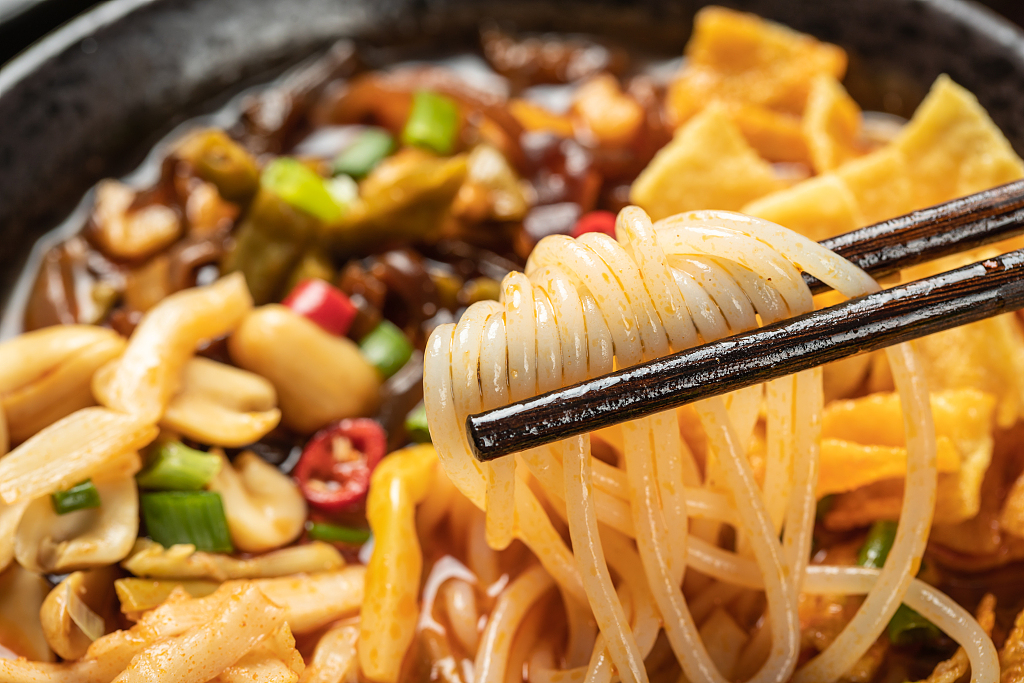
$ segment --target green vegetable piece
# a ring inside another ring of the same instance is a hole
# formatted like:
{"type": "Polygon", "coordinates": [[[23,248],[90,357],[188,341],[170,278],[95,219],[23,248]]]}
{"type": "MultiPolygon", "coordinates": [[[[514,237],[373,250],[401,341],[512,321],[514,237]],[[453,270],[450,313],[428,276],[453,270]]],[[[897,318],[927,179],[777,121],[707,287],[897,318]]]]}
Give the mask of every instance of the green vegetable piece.
{"type": "Polygon", "coordinates": [[[177,544],[192,544],[198,551],[229,553],[234,550],[228,529],[221,496],[217,493],[208,491],[163,491],[141,494],[140,499],[141,512],[149,537],[164,547],[170,547],[177,544]]]}
{"type": "Polygon", "coordinates": [[[322,242],[340,261],[378,251],[382,245],[397,241],[410,242],[435,240],[441,235],[451,204],[466,179],[466,156],[437,157],[412,149],[404,149],[389,159],[387,178],[380,178],[377,172],[369,175],[359,187],[359,198],[351,203],[340,221],[322,227],[322,242]]]}
{"type": "Polygon", "coordinates": [[[408,361],[412,354],[412,345],[401,330],[390,321],[384,320],[360,342],[360,347],[363,354],[370,363],[374,365],[385,378],[391,377],[408,361]]]}
{"type": "Polygon", "coordinates": [[[341,543],[353,545],[361,545],[368,541],[371,535],[368,529],[353,528],[322,522],[311,522],[307,521],[306,528],[309,537],[315,540],[333,543],[341,543]]]}
{"type": "Polygon", "coordinates": [[[136,475],[137,484],[143,489],[189,491],[203,489],[221,469],[221,460],[214,455],[190,448],[178,441],[168,441],[159,444],[151,453],[146,467],[136,475]]]}
{"type": "Polygon", "coordinates": [[[392,136],[385,130],[378,128],[368,128],[355,139],[350,146],[338,155],[333,162],[333,171],[335,175],[346,174],[355,178],[359,178],[366,175],[394,150],[395,142],[392,136]]]}
{"type": "MultiPolygon", "coordinates": [[[[902,645],[936,637],[940,630],[927,619],[906,605],[900,605],[887,627],[888,636],[893,644],[902,645]]],[[[880,521],[874,523],[869,531],[867,539],[858,554],[858,565],[871,568],[882,568],[893,546],[897,529],[897,523],[892,521],[880,521]]]]}
{"type": "Polygon", "coordinates": [[[256,304],[260,305],[280,299],[288,278],[314,240],[320,225],[315,217],[291,206],[288,202],[269,190],[261,189],[254,199],[248,212],[236,231],[234,244],[222,263],[223,272],[242,272],[256,304]]]}
{"type": "Polygon", "coordinates": [[[328,223],[338,220],[342,214],[342,209],[335,201],[324,185],[324,179],[296,159],[285,157],[279,157],[270,162],[265,168],[261,177],[261,186],[277,195],[294,207],[328,223]]]}
{"type": "Polygon", "coordinates": [[[887,633],[890,640],[894,645],[906,645],[936,639],[940,634],[940,630],[931,621],[903,603],[897,610],[887,626],[887,633]]]}
{"type": "Polygon", "coordinates": [[[402,133],[402,142],[408,145],[427,148],[439,154],[446,155],[453,150],[459,122],[458,106],[454,100],[430,91],[422,90],[415,94],[408,119],[402,133]]]}
{"type": "Polygon", "coordinates": [[[404,423],[404,426],[409,438],[418,443],[427,443],[431,442],[431,437],[429,431],[427,417],[424,403],[420,402],[407,416],[404,423]]]}
{"type": "Polygon", "coordinates": [[[861,566],[872,568],[882,568],[894,542],[898,523],[890,521],[879,521],[872,525],[864,545],[859,550],[857,563],[861,566]]]}
{"type": "Polygon", "coordinates": [[[175,151],[176,156],[190,163],[201,178],[215,185],[223,198],[238,203],[245,203],[253,197],[259,184],[259,171],[255,160],[247,150],[221,130],[210,129],[198,131],[186,137],[178,146],[175,151]]]}
{"type": "Polygon", "coordinates": [[[97,508],[101,506],[101,501],[99,493],[90,478],[66,490],[51,494],[51,500],[55,514],[62,515],[80,510],[97,508]]]}

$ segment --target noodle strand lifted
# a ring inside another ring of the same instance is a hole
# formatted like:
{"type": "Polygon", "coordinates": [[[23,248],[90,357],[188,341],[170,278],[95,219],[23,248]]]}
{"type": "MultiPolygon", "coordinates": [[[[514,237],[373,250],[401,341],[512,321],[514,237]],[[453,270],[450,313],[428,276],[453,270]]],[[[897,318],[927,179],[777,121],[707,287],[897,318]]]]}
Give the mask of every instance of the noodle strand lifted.
{"type": "MultiPolygon", "coordinates": [[[[800,273],[809,273],[849,298],[879,289],[866,273],[810,240],[768,222],[728,212],[704,211],[674,216],[653,224],[642,210],[629,206],[618,215],[615,239],[599,233],[544,238],[533,251],[524,274],[512,273],[503,284],[501,301],[472,305],[458,324],[438,327],[429,340],[425,363],[425,403],[439,457],[453,483],[487,515],[486,539],[497,550],[519,537],[534,553],[542,565],[517,580],[538,600],[547,575],[561,588],[564,599],[588,604],[600,631],[588,667],[563,670],[561,680],[609,681],[614,671],[624,681],[647,683],[644,659],[650,653],[660,624],[687,679],[723,683],[730,678],[717,669],[681,587],[688,567],[727,585],[765,591],[764,625],[750,652],[763,652],[751,681],[820,683],[839,679],[874,642],[904,598],[921,608],[969,651],[974,681],[993,680],[993,653],[974,622],[933,589],[922,589],[913,577],[922,557],[934,507],[937,475],[935,438],[926,386],[909,347],[896,347],[888,355],[902,402],[908,454],[906,493],[895,543],[881,571],[837,570],[839,592],[866,594],[860,610],[830,646],[797,671],[801,632],[796,609],[800,592],[818,591],[823,568],[808,566],[814,520],[823,393],[820,368],[772,382],[728,406],[723,397],[695,404],[708,444],[703,476],[672,411],[623,424],[619,467],[592,458],[590,436],[579,437],[483,465],[473,459],[463,426],[467,415],[809,311],[814,303],[800,273]],[[766,474],[761,487],[745,454],[760,396],[767,401],[766,474]],[[568,526],[572,550],[562,542],[536,494],[524,483],[531,478],[568,526]],[[717,546],[717,524],[731,524],[737,535],[736,553],[717,546]]],[[[478,672],[499,681],[498,660],[477,657],[478,672]]],[[[537,670],[536,681],[553,680],[554,670],[537,670]]],[[[712,602],[695,615],[703,621],[712,602]]]]}

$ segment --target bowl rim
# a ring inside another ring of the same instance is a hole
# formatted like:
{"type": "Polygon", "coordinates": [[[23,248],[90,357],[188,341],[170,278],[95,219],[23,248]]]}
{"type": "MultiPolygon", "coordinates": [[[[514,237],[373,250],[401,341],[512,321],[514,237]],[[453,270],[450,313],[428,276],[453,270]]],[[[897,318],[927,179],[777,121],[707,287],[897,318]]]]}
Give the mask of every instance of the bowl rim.
{"type": "MultiPolygon", "coordinates": [[[[56,58],[101,28],[111,25],[137,10],[167,0],[106,0],[44,36],[0,68],[0,99],[45,63],[56,58]]],[[[987,37],[1006,52],[1013,55],[1024,70],[1024,27],[1018,26],[998,13],[974,0],[915,0],[917,4],[925,6],[987,37]]]]}

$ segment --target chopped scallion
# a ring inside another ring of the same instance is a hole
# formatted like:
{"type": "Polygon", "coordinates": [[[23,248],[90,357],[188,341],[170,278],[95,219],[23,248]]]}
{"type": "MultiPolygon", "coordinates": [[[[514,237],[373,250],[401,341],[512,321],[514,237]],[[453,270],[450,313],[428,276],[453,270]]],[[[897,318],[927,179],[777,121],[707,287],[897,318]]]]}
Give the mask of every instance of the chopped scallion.
{"type": "Polygon", "coordinates": [[[177,441],[168,441],[160,444],[151,452],[149,461],[144,469],[135,476],[138,484],[142,489],[161,490],[175,490],[186,491],[203,489],[221,469],[221,460],[216,456],[190,448],[177,441]]]}
{"type": "Polygon", "coordinates": [[[90,479],[88,479],[64,491],[59,491],[52,494],[51,499],[54,510],[59,516],[80,510],[97,508],[101,506],[101,500],[97,489],[90,479]]]}
{"type": "MultiPolygon", "coordinates": [[[[932,638],[938,635],[939,629],[926,618],[905,604],[897,609],[886,628],[890,641],[897,646],[932,638]]],[[[894,544],[898,523],[891,521],[878,521],[873,524],[864,543],[858,554],[858,565],[873,568],[882,568],[894,544]]]]}
{"type": "Polygon", "coordinates": [[[310,538],[321,541],[335,543],[343,543],[353,545],[361,545],[369,539],[371,534],[369,530],[342,526],[324,522],[306,522],[306,529],[310,538]]]}
{"type": "Polygon", "coordinates": [[[904,645],[933,639],[939,636],[940,630],[926,618],[903,603],[897,610],[887,626],[887,633],[890,640],[894,645],[904,645]]]}
{"type": "Polygon", "coordinates": [[[140,498],[141,513],[150,538],[167,548],[177,544],[191,544],[199,551],[228,553],[233,551],[221,497],[218,493],[206,491],[163,491],[142,494],[140,498]]]}
{"type": "Polygon", "coordinates": [[[404,426],[409,438],[418,443],[429,443],[431,439],[429,431],[427,417],[424,403],[420,402],[406,417],[404,426]]]}
{"type": "Polygon", "coordinates": [[[459,120],[459,114],[456,102],[445,96],[429,91],[423,90],[415,94],[409,116],[402,133],[402,140],[406,145],[425,147],[439,154],[449,154],[454,146],[459,120]]]}
{"type": "Polygon", "coordinates": [[[357,178],[363,177],[392,152],[395,146],[395,141],[387,131],[379,128],[369,128],[364,131],[344,150],[333,160],[333,170],[335,175],[344,174],[357,178]]]}
{"type": "Polygon", "coordinates": [[[872,568],[882,568],[894,542],[898,523],[890,521],[878,521],[873,524],[868,534],[866,541],[859,551],[857,563],[861,566],[872,568]]]}
{"type": "Polygon", "coordinates": [[[393,376],[408,361],[412,354],[412,346],[402,330],[389,321],[384,320],[360,341],[360,349],[368,361],[376,367],[385,378],[393,376]]]}
{"type": "Polygon", "coordinates": [[[270,162],[263,171],[261,178],[261,185],[295,208],[311,215],[325,222],[333,222],[342,216],[342,210],[327,189],[322,177],[296,159],[287,157],[279,157],[270,162]]]}

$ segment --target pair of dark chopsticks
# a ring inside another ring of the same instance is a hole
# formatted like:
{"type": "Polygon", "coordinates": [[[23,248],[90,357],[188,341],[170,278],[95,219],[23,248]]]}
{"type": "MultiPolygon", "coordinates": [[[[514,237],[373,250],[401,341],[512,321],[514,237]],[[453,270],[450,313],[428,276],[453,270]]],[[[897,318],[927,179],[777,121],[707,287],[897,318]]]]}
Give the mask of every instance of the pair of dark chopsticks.
{"type": "MultiPolygon", "coordinates": [[[[1024,307],[1024,249],[1017,251],[713,342],[467,418],[469,440],[479,460],[488,460],[687,404],[864,352],[876,350],[1024,307]]],[[[917,264],[1009,238],[1024,232],[1024,179],[854,231],[820,243],[879,278],[917,264]]],[[[804,279],[815,294],[829,288],[806,273],[804,279]]]]}

